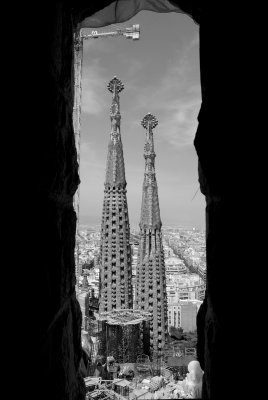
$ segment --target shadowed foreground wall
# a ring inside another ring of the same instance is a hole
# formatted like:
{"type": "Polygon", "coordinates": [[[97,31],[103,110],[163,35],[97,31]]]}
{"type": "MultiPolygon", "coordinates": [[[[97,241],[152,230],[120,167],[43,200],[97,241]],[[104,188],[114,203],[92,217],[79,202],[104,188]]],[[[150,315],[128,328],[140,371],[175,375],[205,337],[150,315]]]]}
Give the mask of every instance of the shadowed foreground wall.
{"type": "Polygon", "coordinates": [[[252,305],[250,299],[254,298],[252,283],[252,267],[257,264],[254,258],[254,237],[252,223],[254,218],[256,194],[249,186],[251,179],[250,160],[246,127],[250,129],[250,119],[245,116],[254,111],[247,96],[249,92],[249,80],[245,80],[243,72],[248,55],[247,41],[241,32],[246,32],[240,15],[234,8],[225,13],[220,8],[211,6],[203,13],[200,23],[200,66],[201,72],[202,106],[198,117],[199,123],[194,143],[199,159],[199,178],[201,191],[206,197],[206,240],[207,262],[207,284],[206,297],[197,317],[198,343],[198,357],[204,371],[203,398],[228,398],[239,397],[254,392],[257,388],[250,378],[252,369],[256,363],[247,332],[252,314],[252,305]]]}
{"type": "MultiPolygon", "coordinates": [[[[74,252],[76,219],[72,204],[72,199],[79,182],[72,122],[73,88],[73,58],[72,47],[73,29],[82,17],[89,15],[108,0],[93,6],[92,2],[80,1],[58,1],[42,3],[39,10],[33,4],[33,18],[25,12],[24,25],[27,49],[17,61],[20,81],[26,87],[17,93],[17,99],[26,121],[20,120],[20,129],[15,132],[18,137],[23,135],[24,149],[21,153],[23,160],[16,171],[16,212],[20,217],[21,223],[16,222],[17,244],[21,250],[15,254],[19,261],[18,273],[20,290],[16,295],[16,309],[9,310],[16,315],[16,324],[11,325],[18,337],[18,351],[11,370],[13,377],[20,375],[23,382],[20,386],[21,397],[26,398],[57,400],[83,400],[84,389],[78,369],[81,355],[80,336],[81,314],[75,296],[74,252]]],[[[243,60],[247,60],[247,50],[239,38],[243,22],[237,30],[237,15],[222,9],[213,3],[206,10],[202,3],[176,1],[189,14],[194,11],[195,18],[200,24],[200,51],[202,102],[195,145],[199,159],[199,176],[201,189],[207,200],[207,290],[206,299],[198,314],[198,357],[205,372],[203,394],[205,398],[229,397],[229,383],[237,382],[238,368],[236,362],[246,365],[254,363],[243,341],[249,323],[248,308],[242,306],[238,299],[244,296],[250,279],[245,266],[251,255],[246,249],[250,242],[247,227],[253,218],[250,206],[254,193],[246,183],[250,176],[248,165],[248,155],[243,146],[245,142],[245,117],[248,111],[245,93],[245,83],[240,74],[243,60]],[[247,203],[247,213],[243,212],[247,203]]],[[[243,385],[237,384],[233,390],[232,394],[241,394],[249,390],[243,385]]],[[[17,42],[18,52],[21,43],[17,42]]]]}

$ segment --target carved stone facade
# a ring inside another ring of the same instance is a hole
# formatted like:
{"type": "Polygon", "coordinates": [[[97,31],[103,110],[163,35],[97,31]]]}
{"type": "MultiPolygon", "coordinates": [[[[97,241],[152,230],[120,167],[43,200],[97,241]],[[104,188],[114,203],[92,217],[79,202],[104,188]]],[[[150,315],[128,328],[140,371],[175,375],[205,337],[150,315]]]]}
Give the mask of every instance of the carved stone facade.
{"type": "Polygon", "coordinates": [[[152,312],[153,317],[150,323],[150,342],[151,354],[157,355],[161,355],[166,339],[168,326],[167,325],[167,308],[166,285],[164,255],[162,241],[161,224],[158,196],[158,191],[155,173],[155,155],[152,129],[157,126],[158,122],[154,116],[148,113],[142,121],[142,125],[146,130],[146,136],[144,149],[145,167],[141,213],[140,228],[141,239],[140,240],[137,270],[136,291],[136,307],[146,311],[152,312]]]}
{"type": "Polygon", "coordinates": [[[130,235],[128,211],[126,192],[126,184],[123,151],[120,130],[120,121],[121,117],[120,113],[119,94],[124,87],[120,80],[115,77],[108,83],[108,89],[113,95],[110,115],[111,119],[111,135],[108,150],[102,219],[101,234],[100,257],[100,312],[110,311],[116,308],[123,309],[133,308],[131,279],[132,275],[131,264],[131,249],[129,241],[130,235]]]}

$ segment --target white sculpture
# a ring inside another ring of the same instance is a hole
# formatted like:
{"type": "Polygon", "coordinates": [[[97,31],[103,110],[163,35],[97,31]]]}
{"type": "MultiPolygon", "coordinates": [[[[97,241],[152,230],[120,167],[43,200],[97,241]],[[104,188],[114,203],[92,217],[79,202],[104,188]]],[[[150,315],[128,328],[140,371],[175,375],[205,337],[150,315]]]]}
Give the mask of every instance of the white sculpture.
{"type": "Polygon", "coordinates": [[[191,396],[191,398],[201,398],[202,396],[202,382],[203,372],[198,361],[191,361],[188,365],[188,370],[189,372],[183,382],[183,388],[185,393],[191,396]]]}

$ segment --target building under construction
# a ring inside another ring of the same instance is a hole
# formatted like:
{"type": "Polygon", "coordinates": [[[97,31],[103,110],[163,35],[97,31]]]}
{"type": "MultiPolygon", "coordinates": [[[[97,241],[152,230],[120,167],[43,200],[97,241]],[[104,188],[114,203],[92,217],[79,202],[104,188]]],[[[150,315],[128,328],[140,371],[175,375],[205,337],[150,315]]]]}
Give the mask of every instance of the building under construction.
{"type": "Polygon", "coordinates": [[[149,354],[150,348],[150,339],[149,332],[151,316],[151,313],[130,309],[119,309],[108,312],[100,313],[98,318],[99,326],[99,354],[106,357],[111,356],[119,363],[136,363],[137,357],[143,354],[149,354]]]}
{"type": "Polygon", "coordinates": [[[114,77],[107,86],[112,95],[112,103],[110,112],[111,128],[107,159],[101,230],[100,251],[100,292],[99,309],[100,313],[109,312],[115,309],[126,309],[133,308],[131,255],[129,222],[126,189],[125,168],[124,164],[123,149],[120,130],[120,123],[121,117],[120,112],[119,93],[123,90],[124,86],[120,80],[114,77]]]}
{"type": "Polygon", "coordinates": [[[146,130],[144,150],[145,168],[142,199],[140,226],[140,240],[136,282],[136,308],[152,313],[153,317],[150,323],[150,338],[151,356],[157,365],[163,354],[163,350],[167,336],[167,303],[166,284],[164,254],[162,241],[161,222],[155,167],[155,159],[156,155],[154,150],[153,129],[157,126],[158,122],[156,118],[149,112],[143,119],[141,123],[146,130]]]}

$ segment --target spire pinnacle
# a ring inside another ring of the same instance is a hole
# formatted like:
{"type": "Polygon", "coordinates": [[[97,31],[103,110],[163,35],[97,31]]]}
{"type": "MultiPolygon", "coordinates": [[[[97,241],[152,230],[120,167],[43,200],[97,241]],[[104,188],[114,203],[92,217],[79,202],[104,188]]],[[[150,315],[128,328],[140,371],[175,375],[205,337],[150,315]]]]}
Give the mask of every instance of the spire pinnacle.
{"type": "MultiPolygon", "coordinates": [[[[153,169],[154,167],[154,160],[155,156],[154,149],[153,132],[152,129],[154,129],[158,124],[157,118],[150,113],[147,113],[143,119],[142,118],[141,124],[146,130],[146,137],[144,149],[144,156],[146,160],[148,157],[150,157],[152,164],[153,162],[153,169]]],[[[146,165],[150,162],[147,159],[146,164],[146,165]]]]}
{"type": "Polygon", "coordinates": [[[115,93],[120,93],[124,88],[124,86],[122,82],[115,76],[114,77],[108,84],[107,87],[110,92],[115,93]]]}
{"type": "Polygon", "coordinates": [[[110,116],[112,128],[111,131],[111,140],[112,140],[114,144],[119,141],[120,141],[120,119],[121,121],[120,108],[119,94],[124,88],[124,86],[122,82],[115,76],[108,84],[107,86],[108,90],[112,93],[112,104],[110,110],[110,116]]]}
{"type": "Polygon", "coordinates": [[[120,111],[120,103],[119,94],[124,88],[123,83],[115,76],[107,85],[108,90],[112,93],[112,102],[110,110],[111,130],[110,137],[110,141],[108,149],[108,153],[106,173],[106,179],[105,184],[113,186],[117,185],[126,186],[123,153],[121,138],[120,127],[121,116],[120,111]]]}
{"type": "Polygon", "coordinates": [[[155,116],[153,116],[149,111],[145,116],[141,122],[141,125],[146,129],[150,130],[154,128],[158,125],[158,121],[155,116]]]}
{"type": "Polygon", "coordinates": [[[141,124],[146,130],[146,135],[144,149],[145,166],[145,170],[143,186],[143,194],[140,226],[150,228],[161,228],[161,223],[159,206],[157,185],[155,173],[155,157],[153,135],[153,130],[158,124],[157,118],[150,113],[147,113],[143,119],[142,118],[141,124]]]}

